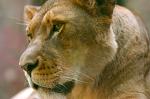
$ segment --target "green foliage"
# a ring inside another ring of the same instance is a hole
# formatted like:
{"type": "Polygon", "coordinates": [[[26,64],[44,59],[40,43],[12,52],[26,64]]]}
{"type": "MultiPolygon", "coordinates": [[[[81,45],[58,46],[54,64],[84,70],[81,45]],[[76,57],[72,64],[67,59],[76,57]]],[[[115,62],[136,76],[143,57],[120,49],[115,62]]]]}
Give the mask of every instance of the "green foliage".
{"type": "Polygon", "coordinates": [[[32,4],[37,5],[41,5],[46,1],[48,0],[31,0],[32,4]]]}
{"type": "Polygon", "coordinates": [[[125,5],[125,4],[127,0],[117,0],[117,4],[121,5],[125,5]]]}

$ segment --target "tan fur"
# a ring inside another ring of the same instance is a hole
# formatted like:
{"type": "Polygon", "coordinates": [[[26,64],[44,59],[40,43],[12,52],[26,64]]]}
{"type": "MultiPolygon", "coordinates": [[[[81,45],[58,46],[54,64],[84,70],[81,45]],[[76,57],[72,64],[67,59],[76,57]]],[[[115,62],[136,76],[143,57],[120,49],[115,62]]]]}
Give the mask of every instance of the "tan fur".
{"type": "Polygon", "coordinates": [[[41,87],[35,90],[41,95],[42,99],[87,99],[150,99],[150,86],[148,83],[150,68],[150,53],[149,49],[150,47],[150,43],[147,31],[139,18],[131,12],[125,8],[115,5],[114,0],[48,0],[41,8],[33,11],[33,7],[25,7],[25,20],[28,24],[26,31],[30,42],[28,47],[21,57],[20,60],[20,65],[24,66],[29,63],[34,63],[38,60],[37,66],[33,69],[31,73],[31,78],[25,70],[26,75],[31,87],[35,84],[41,87]],[[75,80],[75,85],[71,92],[64,96],[56,93],[51,92],[48,90],[58,84],[62,84],[66,82],[71,80],[75,80]],[[61,27],[58,31],[52,32],[53,28],[56,24],[61,27]]]}

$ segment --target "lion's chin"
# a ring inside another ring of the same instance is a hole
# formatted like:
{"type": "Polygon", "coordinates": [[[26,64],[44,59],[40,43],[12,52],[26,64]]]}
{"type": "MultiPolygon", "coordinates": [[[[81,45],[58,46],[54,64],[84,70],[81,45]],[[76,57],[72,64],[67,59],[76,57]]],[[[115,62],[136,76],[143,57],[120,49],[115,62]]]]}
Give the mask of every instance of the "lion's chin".
{"type": "Polygon", "coordinates": [[[54,87],[50,88],[45,87],[35,84],[34,83],[32,87],[36,90],[39,90],[45,93],[60,93],[65,95],[71,92],[75,84],[75,82],[73,81],[68,81],[62,84],[56,84],[54,87]]]}

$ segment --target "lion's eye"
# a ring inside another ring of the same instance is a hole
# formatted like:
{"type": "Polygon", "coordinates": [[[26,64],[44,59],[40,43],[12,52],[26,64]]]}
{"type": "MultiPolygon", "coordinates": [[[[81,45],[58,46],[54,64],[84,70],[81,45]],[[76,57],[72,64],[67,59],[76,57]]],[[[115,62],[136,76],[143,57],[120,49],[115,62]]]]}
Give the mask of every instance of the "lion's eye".
{"type": "Polygon", "coordinates": [[[55,32],[59,32],[61,30],[62,26],[62,24],[55,24],[54,26],[53,24],[53,28],[52,31],[55,32]]]}
{"type": "Polygon", "coordinates": [[[49,37],[52,38],[50,37],[55,37],[61,32],[63,28],[63,24],[54,24],[51,30],[49,37]]]}

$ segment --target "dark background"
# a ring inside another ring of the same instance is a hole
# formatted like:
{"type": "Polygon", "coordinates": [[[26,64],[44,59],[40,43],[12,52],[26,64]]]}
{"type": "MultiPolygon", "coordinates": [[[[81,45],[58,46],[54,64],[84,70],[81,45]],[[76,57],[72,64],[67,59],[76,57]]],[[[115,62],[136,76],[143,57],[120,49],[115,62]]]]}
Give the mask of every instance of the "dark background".
{"type": "MultiPolygon", "coordinates": [[[[27,87],[27,82],[26,84],[25,78],[21,69],[18,65],[19,58],[21,54],[25,48],[27,44],[25,39],[25,26],[23,22],[23,9],[24,5],[28,4],[32,4],[39,5],[45,1],[41,0],[32,0],[32,3],[31,0],[0,0],[0,99],[10,99],[10,97],[14,95],[21,90],[26,87],[27,87]]],[[[150,30],[150,0],[118,0],[118,3],[127,7],[133,11],[139,14],[145,22],[145,23],[150,30]]]]}

